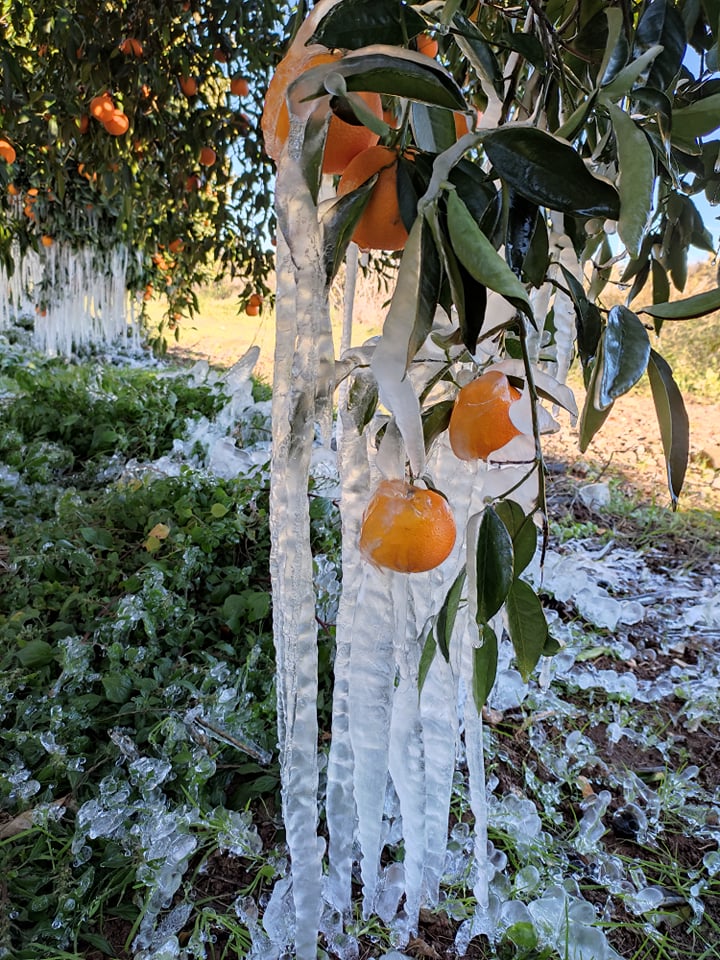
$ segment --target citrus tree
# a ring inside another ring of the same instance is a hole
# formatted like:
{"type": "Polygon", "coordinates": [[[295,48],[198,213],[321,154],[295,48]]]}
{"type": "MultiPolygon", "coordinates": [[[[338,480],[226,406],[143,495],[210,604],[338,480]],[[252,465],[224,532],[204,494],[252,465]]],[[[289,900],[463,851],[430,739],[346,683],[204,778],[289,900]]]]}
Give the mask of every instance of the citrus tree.
{"type": "MultiPolygon", "coordinates": [[[[247,279],[242,305],[264,292],[273,261],[271,239],[274,232],[271,197],[272,167],[262,148],[259,119],[268,72],[278,57],[283,4],[209,0],[103,3],[74,0],[62,5],[44,2],[22,5],[5,0],[0,17],[0,67],[3,91],[0,119],[0,257],[6,273],[20,272],[25,255],[56,256],[61,248],[77,252],[89,248],[101,272],[112,249],[126,248],[125,279],[127,288],[146,300],[158,294],[167,298],[167,319],[170,329],[197,307],[193,286],[211,276],[234,273],[247,279]]],[[[40,312],[50,308],[60,294],[50,282],[34,296],[40,312]]]]}
{"type": "Polygon", "coordinates": [[[496,919],[489,907],[481,714],[501,663],[527,681],[541,661],[557,650],[532,583],[546,524],[542,438],[560,407],[577,417],[576,400],[564,382],[571,363],[579,360],[586,390],[579,411],[580,446],[586,448],[618,399],[648,373],[666,462],[671,503],[680,495],[688,456],[688,420],[679,390],[655,340],[665,322],[688,322],[720,306],[720,289],[683,298],[689,248],[713,249],[693,196],[719,199],[720,88],[716,75],[720,9],[715,2],[578,3],[573,0],[505,6],[458,0],[419,5],[399,0],[321,0],[303,23],[269,87],[263,124],[278,171],[278,331],[275,364],[272,510],[274,599],[284,810],[293,867],[297,957],[314,957],[318,926],[332,936],[350,912],[354,840],[359,842],[364,914],[371,915],[390,881],[381,867],[382,823],[388,774],[400,802],[404,853],[402,931],[413,932],[421,903],[437,903],[460,713],[476,834],[475,932],[491,932],[496,919]],[[343,380],[339,415],[343,532],[343,593],[338,616],[332,739],[327,770],[328,880],[324,887],[317,837],[317,656],[306,496],[317,424],[327,441],[337,372],[343,380]],[[350,241],[365,250],[395,251],[399,275],[380,339],[334,356],[327,309],[328,289],[345,255],[358,256],[350,241]],[[321,910],[323,892],[336,920],[321,910]]]}

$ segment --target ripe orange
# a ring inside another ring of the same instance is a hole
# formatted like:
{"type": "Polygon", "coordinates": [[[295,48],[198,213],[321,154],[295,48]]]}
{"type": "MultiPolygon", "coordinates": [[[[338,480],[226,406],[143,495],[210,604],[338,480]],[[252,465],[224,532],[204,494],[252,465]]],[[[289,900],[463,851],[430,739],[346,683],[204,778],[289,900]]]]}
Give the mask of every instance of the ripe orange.
{"type": "Polygon", "coordinates": [[[124,40],[119,44],[119,48],[124,55],[133,56],[137,58],[141,57],[143,53],[143,46],[141,42],[135,38],[130,37],[124,40]]]}
{"type": "Polygon", "coordinates": [[[144,291],[143,296],[143,302],[147,302],[152,299],[153,293],[153,284],[147,284],[144,291]]]}
{"type": "Polygon", "coordinates": [[[198,81],[193,77],[181,77],[179,80],[179,84],[182,91],[188,98],[196,95],[198,91],[198,81]]]}
{"type": "Polygon", "coordinates": [[[41,235],[41,242],[43,246],[48,248],[52,246],[54,242],[53,237],[49,235],[41,235]]]}
{"type": "Polygon", "coordinates": [[[254,293],[250,295],[248,302],[250,305],[258,307],[262,305],[263,301],[262,296],[257,293],[254,293]]]}
{"type": "Polygon", "coordinates": [[[344,170],[337,189],[338,196],[342,196],[356,189],[375,174],[380,173],[371,193],[370,198],[355,228],[352,239],[362,249],[402,250],[407,242],[408,234],[401,216],[398,197],[397,180],[398,153],[390,148],[376,144],[357,155],[344,170]]]}
{"type": "Polygon", "coordinates": [[[462,388],[457,396],[449,424],[449,437],[452,450],[458,458],[463,460],[486,459],[495,451],[502,447],[521,432],[510,420],[508,407],[522,395],[509,381],[505,374],[495,370],[489,370],[462,388]]]}
{"type": "Polygon", "coordinates": [[[426,33],[422,33],[416,37],[416,43],[417,51],[431,58],[436,58],[439,49],[437,41],[433,37],[426,33]]]}
{"type": "Polygon", "coordinates": [[[23,209],[24,215],[29,219],[33,221],[35,220],[35,214],[30,204],[26,204],[23,209]]]}
{"type": "Polygon", "coordinates": [[[448,557],[455,543],[456,529],[452,513],[445,499],[437,492],[420,488],[399,479],[382,481],[375,490],[363,515],[359,545],[362,557],[375,565],[404,573],[421,572],[435,568],[448,557]]]}
{"type": "Polygon", "coordinates": [[[16,151],[9,141],[3,138],[0,138],[0,157],[8,163],[13,163],[16,158],[16,151]]]}
{"type": "Polygon", "coordinates": [[[216,162],[217,156],[215,150],[207,146],[205,146],[200,149],[199,160],[200,164],[207,166],[211,166],[216,162]]]}
{"type": "Polygon", "coordinates": [[[249,302],[246,306],[245,311],[246,315],[251,316],[258,316],[260,312],[260,305],[249,302]]]}
{"type": "Polygon", "coordinates": [[[7,191],[10,196],[18,196],[20,192],[16,186],[12,183],[9,183],[7,187],[7,191]]]}
{"type": "Polygon", "coordinates": [[[103,122],[103,126],[108,133],[114,136],[120,136],[126,133],[129,128],[129,119],[124,112],[118,109],[113,109],[112,113],[103,122]]]}
{"type": "Polygon", "coordinates": [[[106,92],[92,98],[89,109],[92,116],[101,123],[110,118],[115,108],[113,98],[106,92]]]}
{"type": "Polygon", "coordinates": [[[183,240],[181,238],[177,238],[169,243],[168,248],[170,252],[174,254],[183,250],[184,244],[183,240]]]}
{"type": "Polygon", "coordinates": [[[201,186],[201,181],[199,177],[195,173],[186,179],[185,184],[185,190],[188,192],[193,192],[199,190],[201,186]]]}
{"type": "Polygon", "coordinates": [[[83,114],[76,121],[80,134],[84,134],[87,133],[89,126],[89,114],[83,114]]]}
{"type": "MultiPolygon", "coordinates": [[[[304,49],[299,52],[293,48],[278,66],[268,88],[261,122],[266,152],[274,161],[278,160],[289,135],[290,120],[286,100],[287,89],[292,81],[309,69],[338,60],[341,55],[315,47],[315,52],[307,53],[304,49]]],[[[357,154],[378,143],[379,137],[362,124],[344,122],[339,116],[332,115],[329,125],[323,159],[322,172],[326,174],[340,174],[357,154]]],[[[361,93],[360,95],[368,107],[380,120],[383,116],[381,97],[375,93],[361,93]]]]}
{"type": "Polygon", "coordinates": [[[233,95],[242,96],[247,96],[249,92],[249,85],[247,79],[240,76],[231,78],[230,90],[233,95]]]}

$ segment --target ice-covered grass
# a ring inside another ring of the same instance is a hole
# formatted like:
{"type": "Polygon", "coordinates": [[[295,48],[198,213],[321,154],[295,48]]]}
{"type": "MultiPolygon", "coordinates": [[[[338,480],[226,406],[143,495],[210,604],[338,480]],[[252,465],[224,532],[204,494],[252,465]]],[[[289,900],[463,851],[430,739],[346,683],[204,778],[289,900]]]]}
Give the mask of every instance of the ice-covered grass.
{"type": "MultiPolygon", "coordinates": [[[[148,360],[71,366],[3,345],[0,354],[3,425],[0,437],[0,719],[3,747],[0,757],[0,957],[177,960],[239,956],[278,958],[292,937],[288,866],[277,802],[278,779],[269,609],[267,509],[267,400],[255,401],[247,363],[225,378],[200,365],[188,376],[148,360]],[[130,443],[94,442],[87,425],[89,411],[102,411],[104,428],[130,443]]],[[[489,914],[476,913],[472,820],[464,740],[460,740],[438,909],[421,909],[418,935],[408,940],[400,909],[404,853],[397,795],[388,790],[383,821],[382,877],[374,915],[363,919],[359,905],[344,931],[330,910],[323,916],[321,948],[331,958],[406,956],[591,960],[715,957],[720,921],[720,792],[716,748],[720,710],[718,570],[710,550],[691,571],[656,539],[614,535],[612,504],[582,514],[571,536],[554,536],[543,568],[530,569],[561,649],[526,686],[502,647],[498,683],[485,714],[483,741],[487,777],[489,914]],[[493,943],[486,937],[488,915],[496,932],[493,943]]],[[[320,637],[320,791],[324,790],[334,626],[339,590],[339,543],[333,465],[326,457],[312,465],[311,516],[320,637]]],[[[708,540],[717,539],[717,521],[707,517],[708,540]]],[[[635,504],[637,527],[648,514],[635,504]]]]}

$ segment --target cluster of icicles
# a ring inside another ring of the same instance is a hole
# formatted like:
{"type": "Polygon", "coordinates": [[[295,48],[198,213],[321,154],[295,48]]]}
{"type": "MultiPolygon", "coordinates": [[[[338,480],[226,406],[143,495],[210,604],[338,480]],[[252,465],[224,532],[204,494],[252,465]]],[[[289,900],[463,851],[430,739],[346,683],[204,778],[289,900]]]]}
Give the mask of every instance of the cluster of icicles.
{"type": "MultiPolygon", "coordinates": [[[[489,933],[486,810],[482,723],[470,692],[473,650],[479,643],[474,607],[473,563],[468,563],[467,600],[458,613],[448,661],[436,654],[419,695],[418,676],[423,640],[474,543],[484,503],[510,489],[526,512],[533,508],[537,494],[536,474],[525,464],[460,463],[441,437],[421,469],[448,497],[460,532],[452,554],[438,569],[410,575],[378,570],[359,557],[359,525],[371,491],[383,477],[404,477],[408,453],[403,437],[403,418],[420,416],[407,392],[393,394],[392,384],[405,379],[399,366],[407,355],[407,334],[387,320],[379,342],[352,349],[346,329],[340,363],[336,365],[322,260],[323,236],[317,210],[290,150],[281,158],[275,199],[280,227],[277,272],[277,328],[274,378],[271,501],[272,563],[283,811],[290,856],[295,917],[293,943],[275,944],[303,960],[315,960],[320,929],[338,955],[352,910],[351,881],[361,876],[363,915],[390,916],[400,944],[417,929],[420,907],[437,905],[445,859],[451,792],[459,741],[463,737],[471,805],[475,820],[475,933],[489,933]],[[318,444],[330,445],[337,368],[350,373],[340,389],[336,432],[341,489],[342,547],[342,593],[337,619],[331,742],[326,771],[325,814],[329,841],[327,851],[318,831],[317,637],[307,494],[311,458],[318,444]],[[392,864],[392,885],[380,861],[388,830],[383,818],[389,783],[397,795],[402,823],[403,862],[392,864]],[[372,422],[363,430],[361,394],[373,378],[379,384],[381,405],[372,422]],[[380,424],[386,425],[380,444],[375,440],[380,424]]],[[[567,296],[547,285],[534,293],[535,314],[540,323],[553,306],[557,342],[546,351],[541,333],[529,329],[534,360],[550,357],[536,373],[564,382],[572,343],[575,315],[567,296]]],[[[411,368],[412,397],[418,395],[445,355],[428,341],[411,368]]],[[[579,277],[579,264],[559,220],[551,239],[555,271],[561,263],[579,277]]],[[[514,308],[491,293],[487,310],[495,325],[514,308]]],[[[510,373],[513,362],[482,355],[510,373]]]]}
{"type": "Polygon", "coordinates": [[[57,240],[51,245],[22,251],[16,243],[11,254],[13,268],[10,273],[0,263],[0,332],[10,329],[27,318],[33,325],[33,346],[49,355],[70,356],[82,348],[108,346],[131,339],[134,347],[139,347],[140,335],[139,315],[132,299],[128,296],[126,283],[130,256],[128,248],[119,244],[105,253],[91,246],[78,248],[57,240]]]}

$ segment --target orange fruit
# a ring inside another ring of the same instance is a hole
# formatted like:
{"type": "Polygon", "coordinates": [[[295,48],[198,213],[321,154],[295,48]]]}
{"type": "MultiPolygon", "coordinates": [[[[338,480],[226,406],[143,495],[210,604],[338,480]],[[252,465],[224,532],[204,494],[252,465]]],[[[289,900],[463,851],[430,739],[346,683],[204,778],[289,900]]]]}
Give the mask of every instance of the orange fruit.
{"type": "Polygon", "coordinates": [[[118,109],[113,109],[112,113],[103,122],[103,126],[108,133],[114,136],[120,136],[126,133],[129,128],[129,119],[124,112],[118,109]]]}
{"type": "Polygon", "coordinates": [[[362,249],[402,250],[409,237],[400,213],[397,184],[398,153],[393,149],[376,144],[354,157],[343,172],[337,188],[338,196],[342,196],[356,189],[378,172],[378,178],[352,236],[352,240],[362,249]]]}
{"type": "Polygon", "coordinates": [[[143,296],[143,301],[147,302],[152,299],[153,293],[153,284],[147,284],[144,291],[143,296]]]}
{"type": "Polygon", "coordinates": [[[511,385],[506,375],[496,370],[489,370],[462,388],[457,395],[449,423],[449,437],[452,450],[458,458],[463,460],[486,459],[494,452],[502,447],[521,432],[512,422],[509,415],[509,406],[521,396],[520,392],[511,385]]]}
{"type": "Polygon", "coordinates": [[[179,84],[182,91],[188,98],[196,95],[198,91],[198,81],[193,77],[181,77],[179,80],[179,84]]]}
{"type": "Polygon", "coordinates": [[[89,109],[92,116],[101,123],[111,117],[115,108],[113,98],[106,92],[91,99],[89,109]]]}
{"type": "Polygon", "coordinates": [[[13,163],[16,158],[16,152],[14,148],[7,139],[0,138],[0,157],[8,163],[13,163]]]}
{"type": "Polygon", "coordinates": [[[76,121],[80,134],[86,134],[89,127],[89,114],[83,114],[76,121]]]}
{"type": "Polygon", "coordinates": [[[23,209],[24,215],[29,219],[35,221],[35,214],[30,204],[26,204],[23,209]]]}
{"type": "Polygon", "coordinates": [[[361,555],[374,565],[404,573],[421,572],[435,568],[448,557],[455,543],[456,529],[452,513],[444,497],[435,491],[414,486],[401,479],[382,480],[373,494],[362,518],[359,547],[361,555]]]}
{"type": "Polygon", "coordinates": [[[426,33],[422,33],[416,37],[416,45],[417,51],[431,58],[436,58],[439,49],[437,41],[433,37],[426,33]]]}
{"type": "Polygon", "coordinates": [[[215,151],[211,147],[205,146],[200,149],[199,160],[200,164],[207,166],[211,166],[216,162],[217,156],[215,151]]]}
{"type": "Polygon", "coordinates": [[[216,62],[221,63],[227,63],[228,59],[228,56],[222,48],[218,47],[214,50],[214,58],[216,62]]]}
{"type": "MultiPolygon", "coordinates": [[[[287,88],[296,78],[309,69],[338,60],[341,55],[315,46],[315,52],[307,53],[304,48],[300,53],[294,47],[278,66],[268,88],[261,122],[266,152],[274,161],[278,160],[289,135],[290,120],[286,100],[287,88]]],[[[362,124],[350,123],[333,114],[329,124],[323,159],[322,172],[326,174],[340,174],[357,154],[378,143],[379,137],[362,124]]],[[[382,101],[378,93],[361,93],[360,95],[370,110],[379,118],[383,117],[382,101]]]]}
{"type": "Polygon", "coordinates": [[[9,183],[7,187],[7,191],[9,195],[14,196],[18,196],[20,192],[16,186],[12,183],[9,183]]]}
{"type": "Polygon", "coordinates": [[[238,76],[231,79],[230,90],[233,95],[242,96],[247,96],[249,92],[249,85],[247,80],[243,77],[238,76]]]}
{"type": "Polygon", "coordinates": [[[124,40],[119,44],[119,48],[123,54],[136,57],[137,58],[141,57],[143,53],[143,46],[141,42],[135,38],[130,37],[124,40]]]}
{"type": "Polygon", "coordinates": [[[258,316],[260,312],[260,304],[247,303],[245,310],[246,315],[251,316],[258,316]]]}
{"type": "Polygon", "coordinates": [[[256,293],[250,295],[248,302],[250,305],[259,307],[262,304],[263,300],[262,296],[256,293]]]}
{"type": "Polygon", "coordinates": [[[191,175],[186,179],[185,184],[185,189],[187,192],[191,192],[199,190],[201,185],[201,179],[196,175],[191,175]]]}
{"type": "Polygon", "coordinates": [[[182,239],[177,238],[169,243],[168,248],[170,252],[174,254],[183,250],[184,244],[182,239]]]}
{"type": "Polygon", "coordinates": [[[54,242],[53,237],[49,235],[41,235],[41,242],[43,246],[48,248],[52,246],[54,242]]]}

